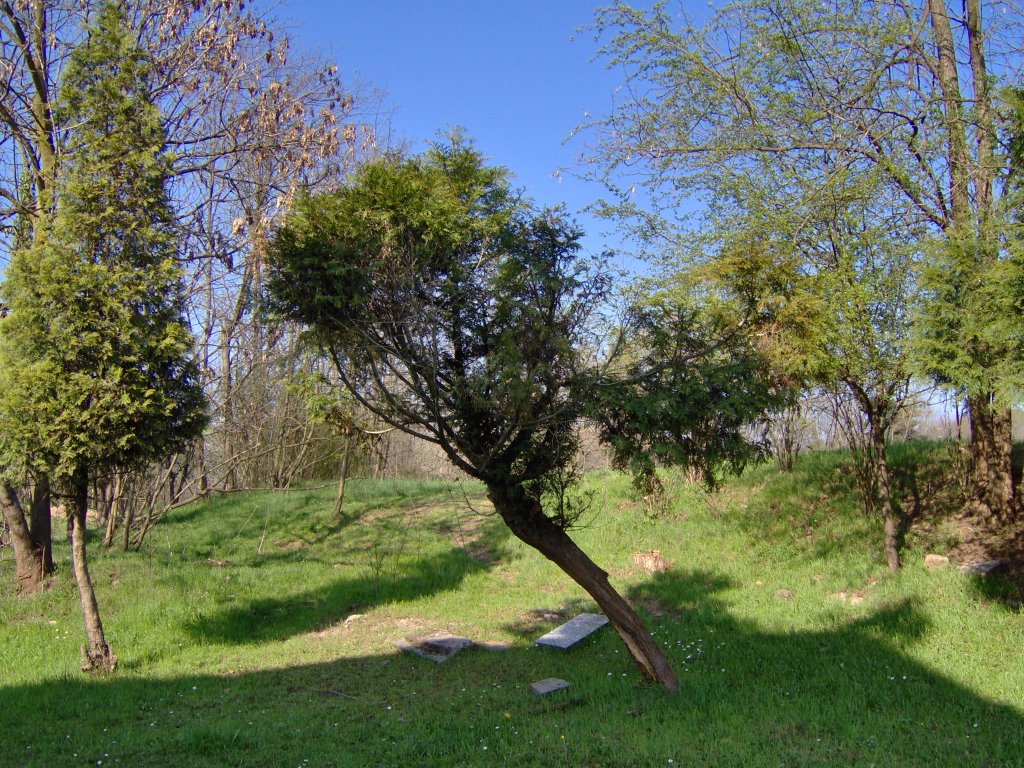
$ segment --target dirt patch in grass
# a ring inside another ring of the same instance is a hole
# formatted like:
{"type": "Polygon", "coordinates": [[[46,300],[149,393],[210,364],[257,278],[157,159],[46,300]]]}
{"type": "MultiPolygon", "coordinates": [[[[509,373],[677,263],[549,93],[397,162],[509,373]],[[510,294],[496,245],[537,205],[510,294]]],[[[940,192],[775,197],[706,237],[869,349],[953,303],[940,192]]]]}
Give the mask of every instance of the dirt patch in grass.
{"type": "Polygon", "coordinates": [[[959,532],[961,542],[950,550],[950,559],[962,566],[998,560],[1001,564],[994,573],[995,580],[985,577],[982,591],[991,597],[999,599],[1015,610],[1020,610],[1024,604],[1024,519],[1019,518],[1009,521],[993,521],[964,512],[953,517],[959,532]]]}
{"type": "Polygon", "coordinates": [[[524,612],[515,620],[504,626],[508,631],[521,637],[533,637],[544,633],[566,621],[567,611],[563,609],[556,609],[534,608],[524,612]]]}
{"type": "Polygon", "coordinates": [[[306,638],[317,645],[324,644],[335,646],[345,654],[362,655],[380,653],[387,654],[396,651],[395,645],[396,641],[423,634],[430,631],[445,630],[453,634],[460,634],[457,630],[442,621],[415,616],[397,618],[388,613],[360,613],[355,611],[343,620],[324,628],[307,634],[306,638]]]}
{"type": "Polygon", "coordinates": [[[449,538],[453,545],[461,549],[474,559],[480,562],[488,564],[493,563],[498,559],[498,555],[491,543],[488,542],[486,532],[487,512],[479,509],[469,513],[454,512],[453,517],[439,524],[436,529],[439,534],[449,538]]]}
{"type": "Polygon", "coordinates": [[[402,510],[386,506],[381,507],[370,509],[359,514],[355,522],[362,526],[369,526],[379,521],[401,516],[402,510]]]}

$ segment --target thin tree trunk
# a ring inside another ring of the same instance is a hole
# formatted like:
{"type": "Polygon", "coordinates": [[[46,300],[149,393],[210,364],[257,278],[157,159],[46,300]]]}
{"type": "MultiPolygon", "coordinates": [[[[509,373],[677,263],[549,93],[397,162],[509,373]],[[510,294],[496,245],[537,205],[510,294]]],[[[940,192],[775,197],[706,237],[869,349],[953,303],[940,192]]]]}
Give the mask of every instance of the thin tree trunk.
{"type": "Polygon", "coordinates": [[[46,475],[42,475],[36,479],[30,511],[30,528],[33,542],[35,549],[41,552],[43,574],[47,575],[53,573],[55,569],[52,547],[51,494],[49,479],[46,475]]]}
{"type": "Polygon", "coordinates": [[[114,472],[112,481],[110,487],[110,510],[108,515],[106,528],[103,540],[103,546],[108,548],[112,546],[114,535],[116,530],[117,520],[120,510],[121,484],[121,474],[118,472],[114,472]]]}
{"type": "Polygon", "coordinates": [[[205,440],[200,440],[198,447],[198,467],[197,471],[199,476],[199,481],[198,485],[199,491],[199,495],[204,495],[209,489],[210,485],[206,459],[205,440]]]}
{"type": "Polygon", "coordinates": [[[42,553],[35,545],[23,510],[14,487],[5,481],[0,484],[0,506],[11,533],[11,542],[14,550],[15,564],[15,576],[19,593],[31,593],[37,591],[43,584],[44,566],[42,553]]]}
{"type": "Polygon", "coordinates": [[[671,693],[678,693],[679,687],[678,680],[667,659],[634,609],[610,584],[607,573],[594,563],[572,540],[565,531],[554,524],[542,511],[536,501],[529,499],[521,487],[505,488],[488,484],[488,495],[497,511],[514,535],[555,563],[593,598],[615,628],[643,673],[649,679],[662,685],[671,693]]]}
{"type": "Polygon", "coordinates": [[[935,73],[941,87],[946,127],[947,151],[949,174],[949,197],[951,208],[953,233],[947,225],[947,233],[962,237],[971,231],[972,209],[970,199],[969,172],[970,160],[966,128],[963,117],[963,98],[959,80],[955,43],[952,31],[947,0],[927,0],[928,11],[934,34],[937,51],[935,73]]]}
{"type": "Polygon", "coordinates": [[[130,550],[131,532],[135,516],[135,504],[136,500],[134,497],[128,504],[125,511],[123,524],[124,528],[122,534],[122,551],[126,552],[130,550]]]}
{"type": "Polygon", "coordinates": [[[80,595],[87,638],[87,642],[82,647],[82,671],[113,672],[117,664],[117,658],[106,641],[93,585],[89,574],[86,552],[86,517],[88,501],[88,475],[84,470],[78,470],[72,480],[73,498],[68,510],[68,530],[71,547],[73,568],[80,595]]]}
{"type": "Polygon", "coordinates": [[[336,520],[340,520],[342,516],[342,512],[349,469],[350,457],[352,447],[351,442],[351,437],[346,442],[342,458],[339,483],[334,512],[334,516],[336,520]]]}
{"type": "MultiPolygon", "coordinates": [[[[234,456],[234,436],[233,401],[234,395],[232,377],[231,336],[225,331],[221,354],[223,402],[221,406],[222,410],[222,449],[226,460],[234,456]]],[[[232,462],[227,464],[227,469],[223,481],[224,490],[233,490],[237,483],[235,469],[235,464],[232,462]]]]}

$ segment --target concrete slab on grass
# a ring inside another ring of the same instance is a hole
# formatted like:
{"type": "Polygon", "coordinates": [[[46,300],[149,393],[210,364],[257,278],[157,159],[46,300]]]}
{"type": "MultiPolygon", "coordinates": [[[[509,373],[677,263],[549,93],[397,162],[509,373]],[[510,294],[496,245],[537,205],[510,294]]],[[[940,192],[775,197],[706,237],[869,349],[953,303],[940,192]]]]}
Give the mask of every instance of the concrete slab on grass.
{"type": "Polygon", "coordinates": [[[531,689],[536,695],[541,696],[547,695],[556,691],[565,689],[570,687],[570,683],[564,680],[557,678],[548,678],[543,680],[538,681],[531,684],[531,689]]]}
{"type": "Polygon", "coordinates": [[[565,651],[609,623],[608,618],[602,614],[582,613],[550,632],[535,641],[535,645],[554,647],[565,651]]]}
{"type": "Polygon", "coordinates": [[[440,664],[446,661],[459,652],[474,645],[471,639],[440,632],[435,632],[421,637],[404,639],[396,642],[396,646],[401,650],[440,664]]]}
{"type": "Polygon", "coordinates": [[[986,576],[1002,569],[1007,564],[1002,560],[989,560],[978,562],[961,566],[960,570],[965,573],[982,576],[986,576]]]}

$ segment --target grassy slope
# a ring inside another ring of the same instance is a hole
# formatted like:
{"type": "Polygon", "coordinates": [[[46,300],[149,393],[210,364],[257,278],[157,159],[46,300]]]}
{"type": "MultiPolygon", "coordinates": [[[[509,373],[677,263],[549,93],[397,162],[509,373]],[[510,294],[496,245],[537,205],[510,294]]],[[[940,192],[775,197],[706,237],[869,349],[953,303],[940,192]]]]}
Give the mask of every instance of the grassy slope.
{"type": "Polygon", "coordinates": [[[532,647],[531,640],[553,624],[537,620],[532,609],[586,610],[593,604],[555,568],[508,537],[498,520],[475,515],[488,508],[479,487],[407,482],[352,483],[349,522],[333,523],[331,490],[228,497],[178,512],[152,533],[144,554],[94,553],[93,570],[111,642],[123,663],[113,679],[86,679],[76,670],[82,623],[65,565],[51,592],[25,599],[10,595],[11,562],[0,565],[0,763],[6,766],[93,765],[159,766],[581,765],[604,766],[1024,765],[1024,668],[1016,661],[1024,644],[1024,617],[982,597],[975,583],[955,570],[926,572],[912,547],[903,573],[889,576],[881,559],[878,524],[858,514],[841,454],[815,454],[787,478],[759,467],[710,498],[684,486],[675,487],[675,507],[656,521],[638,514],[624,478],[611,474],[591,476],[599,511],[577,538],[645,613],[681,675],[683,693],[674,699],[642,681],[613,632],[604,630],[567,654],[532,647]],[[434,629],[514,643],[508,652],[468,651],[440,666],[395,652],[394,640],[434,629]],[[645,574],[632,561],[632,552],[658,548],[674,566],[666,574],[645,574]],[[571,680],[572,689],[541,700],[528,692],[529,683],[550,675],[571,680]]]}

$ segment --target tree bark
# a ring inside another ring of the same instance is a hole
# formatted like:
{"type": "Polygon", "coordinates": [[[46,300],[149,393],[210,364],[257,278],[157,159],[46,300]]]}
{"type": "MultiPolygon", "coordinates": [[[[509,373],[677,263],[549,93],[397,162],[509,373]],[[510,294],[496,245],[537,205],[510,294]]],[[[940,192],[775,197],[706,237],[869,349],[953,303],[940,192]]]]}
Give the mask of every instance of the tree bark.
{"type": "Polygon", "coordinates": [[[44,567],[43,554],[35,545],[22,507],[16,491],[7,481],[0,483],[0,506],[10,531],[15,560],[15,576],[19,593],[31,593],[40,589],[43,583],[44,567]]]}
{"type": "Polygon", "coordinates": [[[222,381],[223,401],[221,405],[222,413],[222,449],[224,458],[226,462],[226,471],[223,480],[223,488],[229,491],[234,489],[237,484],[234,458],[235,454],[234,439],[234,420],[233,415],[234,401],[232,361],[231,350],[231,334],[235,324],[231,324],[231,331],[225,330],[221,348],[222,381]]]}
{"type": "Polygon", "coordinates": [[[947,228],[947,235],[954,231],[960,238],[973,229],[971,223],[973,209],[971,205],[969,180],[970,156],[967,140],[967,133],[963,117],[963,97],[960,85],[956,57],[956,49],[946,0],[927,0],[928,10],[934,34],[937,51],[937,67],[935,73],[941,87],[946,128],[949,186],[950,215],[952,220],[947,228]]]}
{"type": "Polygon", "coordinates": [[[887,460],[885,431],[872,427],[870,436],[873,453],[872,459],[874,472],[877,501],[883,516],[884,538],[884,551],[889,569],[894,572],[899,570],[901,566],[900,551],[900,519],[892,499],[890,474],[887,460]]]}
{"type": "Polygon", "coordinates": [[[1011,414],[1009,409],[998,406],[991,395],[968,396],[968,407],[971,431],[970,449],[971,453],[973,483],[975,491],[975,504],[984,517],[1004,521],[1014,517],[1014,493],[1012,477],[1012,445],[1011,414]]]}
{"type": "Polygon", "coordinates": [[[334,516],[336,520],[340,520],[342,516],[342,512],[349,469],[350,456],[352,447],[352,439],[348,438],[343,452],[338,489],[334,511],[334,516]]]}
{"type": "Polygon", "coordinates": [[[607,573],[594,563],[572,540],[566,532],[545,515],[536,501],[529,498],[521,486],[505,487],[488,484],[488,495],[498,513],[514,535],[555,563],[593,598],[615,628],[643,673],[649,679],[662,685],[671,693],[678,693],[679,687],[678,680],[667,659],[634,609],[610,584],[607,573]]]}
{"type": "Polygon", "coordinates": [[[53,574],[55,568],[52,547],[51,494],[49,479],[45,474],[36,479],[30,511],[30,529],[34,546],[41,552],[43,575],[53,574]]]}
{"type": "Polygon", "coordinates": [[[121,474],[118,472],[114,472],[112,478],[109,491],[110,497],[109,501],[110,507],[107,518],[107,522],[102,543],[104,547],[109,548],[112,546],[114,536],[116,529],[118,517],[120,513],[121,489],[121,474]]]}
{"type": "Polygon", "coordinates": [[[73,568],[80,595],[87,638],[87,642],[82,647],[82,672],[114,672],[118,659],[106,641],[95,593],[88,569],[86,550],[86,516],[88,501],[88,474],[79,469],[72,478],[73,499],[68,509],[68,531],[71,548],[73,568]]]}
{"type": "MultiPolygon", "coordinates": [[[[964,114],[965,97],[959,83],[956,50],[946,0],[928,0],[928,8],[934,31],[938,57],[937,74],[940,83],[947,128],[947,147],[949,162],[951,218],[945,230],[951,239],[975,238],[978,244],[977,269],[982,270],[997,259],[999,246],[991,223],[994,218],[993,182],[999,163],[994,159],[995,135],[989,78],[987,73],[981,5],[977,0],[966,0],[963,7],[968,44],[977,155],[972,165],[964,114]],[[972,181],[975,200],[971,200],[972,181]]],[[[977,392],[968,396],[971,436],[972,477],[976,506],[985,517],[1006,520],[1014,514],[1014,494],[1010,460],[1012,444],[1009,409],[996,405],[992,392],[977,392]]]]}

